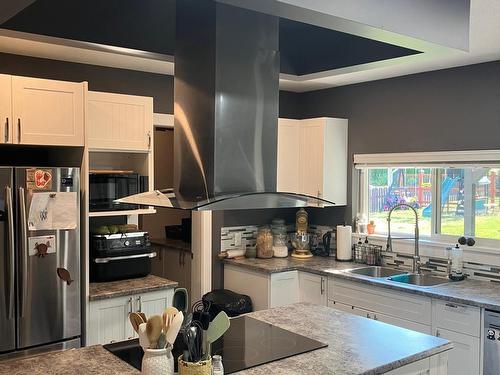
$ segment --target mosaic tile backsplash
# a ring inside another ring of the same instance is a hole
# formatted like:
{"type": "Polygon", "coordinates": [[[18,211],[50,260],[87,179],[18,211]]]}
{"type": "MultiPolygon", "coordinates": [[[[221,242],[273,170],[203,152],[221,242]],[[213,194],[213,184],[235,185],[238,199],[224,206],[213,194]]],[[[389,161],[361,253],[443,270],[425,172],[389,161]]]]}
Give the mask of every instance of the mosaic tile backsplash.
{"type": "MultiPolygon", "coordinates": [[[[469,278],[479,280],[496,282],[500,282],[500,267],[472,262],[463,261],[463,271],[469,278]]],[[[411,270],[412,266],[412,256],[390,252],[382,252],[382,264],[388,266],[397,267],[406,270],[411,270]]],[[[431,270],[431,272],[445,276],[447,275],[447,259],[429,257],[421,256],[421,262],[425,263],[423,266],[425,270],[431,270]]]]}
{"type": "MultiPolygon", "coordinates": [[[[255,246],[256,242],[258,226],[256,225],[248,225],[246,226],[225,227],[221,228],[221,239],[220,252],[224,251],[237,249],[241,249],[247,247],[255,246]]],[[[321,240],[325,233],[332,230],[333,228],[328,226],[310,225],[309,228],[309,232],[315,236],[312,240],[313,244],[321,240]]],[[[287,224],[287,231],[290,235],[295,232],[295,224],[287,224]]],[[[332,239],[331,246],[334,250],[336,245],[336,241],[332,239]]]]}
{"type": "MultiPolygon", "coordinates": [[[[241,249],[250,246],[255,246],[258,227],[257,225],[249,225],[245,226],[225,227],[221,228],[221,242],[220,251],[225,251],[235,249],[241,249]]],[[[463,262],[463,271],[469,278],[500,283],[500,268],[496,266],[472,262],[463,262]]],[[[382,265],[400,268],[404,270],[411,271],[412,265],[412,256],[393,252],[388,252],[382,251],[382,265]]],[[[443,276],[447,275],[447,259],[421,256],[421,262],[425,263],[424,269],[443,276]]],[[[323,234],[333,229],[333,227],[309,225],[309,232],[316,235],[312,241],[321,241],[323,234]]],[[[294,232],[295,228],[294,224],[287,224],[287,232],[290,234],[294,232]]],[[[332,238],[331,248],[336,249],[336,240],[332,238]]]]}

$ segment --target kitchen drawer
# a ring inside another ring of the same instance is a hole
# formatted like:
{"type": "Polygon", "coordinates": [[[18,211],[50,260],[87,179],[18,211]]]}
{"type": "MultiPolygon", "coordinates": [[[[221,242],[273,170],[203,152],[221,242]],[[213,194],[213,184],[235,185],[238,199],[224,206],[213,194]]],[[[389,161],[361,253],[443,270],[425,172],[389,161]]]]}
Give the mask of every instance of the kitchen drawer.
{"type": "Polygon", "coordinates": [[[328,300],[327,305],[329,307],[345,312],[349,313],[353,313],[353,307],[349,305],[344,304],[336,301],[330,300],[328,300]]]}
{"type": "Polygon", "coordinates": [[[400,291],[388,290],[359,283],[330,278],[328,290],[330,300],[334,300],[345,304],[370,310],[376,312],[426,325],[431,325],[432,317],[432,307],[430,298],[411,294],[400,291]]]}
{"type": "Polygon", "coordinates": [[[443,328],[463,334],[479,337],[480,335],[480,308],[476,307],[459,304],[452,302],[437,300],[433,300],[433,306],[434,322],[436,327],[443,328]]]}
{"type": "Polygon", "coordinates": [[[398,318],[391,316],[379,313],[373,313],[369,316],[374,320],[380,321],[392,325],[426,334],[431,334],[432,329],[430,325],[426,325],[409,321],[405,319],[398,318]]]}

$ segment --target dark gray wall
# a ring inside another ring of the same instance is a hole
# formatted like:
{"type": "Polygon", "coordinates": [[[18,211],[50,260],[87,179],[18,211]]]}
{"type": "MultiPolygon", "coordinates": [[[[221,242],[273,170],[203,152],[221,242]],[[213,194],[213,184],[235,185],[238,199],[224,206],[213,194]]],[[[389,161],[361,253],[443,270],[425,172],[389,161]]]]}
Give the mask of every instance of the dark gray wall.
{"type": "MultiPolygon", "coordinates": [[[[75,63],[46,59],[0,53],[0,73],[70,81],[77,82],[88,81],[90,90],[110,92],[135,95],[150,96],[154,98],[154,112],[159,113],[173,113],[173,76],[122,69],[75,63]]],[[[300,94],[280,90],[280,117],[295,118],[300,118],[301,114],[299,102],[300,94]]]]}
{"type": "MultiPolygon", "coordinates": [[[[349,170],[351,170],[353,154],[360,153],[410,152],[425,151],[493,149],[500,149],[500,61],[399,77],[301,94],[300,98],[302,118],[322,116],[344,117],[349,119],[349,170]]],[[[350,205],[351,178],[348,178],[348,195],[350,205]]],[[[346,213],[348,220],[353,216],[349,208],[346,213]]]]}
{"type": "Polygon", "coordinates": [[[90,65],[15,55],[0,53],[0,73],[78,82],[88,81],[90,90],[145,96],[154,97],[154,111],[158,113],[173,113],[173,77],[166,75],[90,65]]]}

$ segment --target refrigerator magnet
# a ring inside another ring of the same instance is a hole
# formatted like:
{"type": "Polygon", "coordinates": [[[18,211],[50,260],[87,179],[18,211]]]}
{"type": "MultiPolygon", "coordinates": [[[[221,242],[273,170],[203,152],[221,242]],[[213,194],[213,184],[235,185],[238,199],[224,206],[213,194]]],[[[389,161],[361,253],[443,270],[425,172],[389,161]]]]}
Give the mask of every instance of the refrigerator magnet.
{"type": "Polygon", "coordinates": [[[26,180],[27,188],[31,190],[52,190],[52,169],[45,169],[31,168],[26,171],[26,180]]]}
{"type": "Polygon", "coordinates": [[[48,254],[55,253],[56,251],[56,239],[55,235],[49,235],[45,236],[39,236],[29,237],[28,240],[29,256],[33,256],[44,257],[48,254]]]}

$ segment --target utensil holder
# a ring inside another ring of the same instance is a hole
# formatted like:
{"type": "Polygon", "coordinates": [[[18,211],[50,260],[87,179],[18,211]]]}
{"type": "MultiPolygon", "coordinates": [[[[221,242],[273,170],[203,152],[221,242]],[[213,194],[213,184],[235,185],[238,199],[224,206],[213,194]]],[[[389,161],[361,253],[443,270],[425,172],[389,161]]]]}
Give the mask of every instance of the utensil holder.
{"type": "Polygon", "coordinates": [[[179,375],[211,375],[212,369],[212,361],[210,356],[208,359],[193,363],[194,362],[187,362],[182,359],[182,354],[178,359],[178,371],[179,375]]]}
{"type": "Polygon", "coordinates": [[[146,375],[174,375],[174,361],[173,356],[171,352],[171,347],[163,349],[148,349],[146,350],[142,360],[141,374],[146,375]]]}

